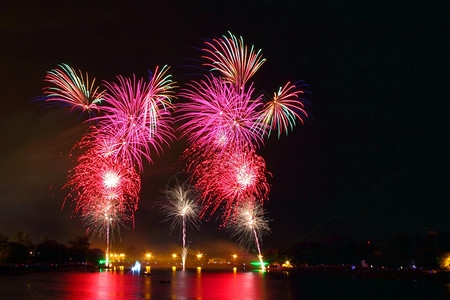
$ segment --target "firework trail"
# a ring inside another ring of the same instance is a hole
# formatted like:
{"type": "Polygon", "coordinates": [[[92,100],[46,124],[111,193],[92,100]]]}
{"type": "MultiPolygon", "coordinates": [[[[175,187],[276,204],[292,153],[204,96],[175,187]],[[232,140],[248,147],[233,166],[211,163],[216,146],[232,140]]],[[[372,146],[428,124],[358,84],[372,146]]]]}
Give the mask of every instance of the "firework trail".
{"type": "Polygon", "coordinates": [[[262,240],[262,236],[270,233],[270,229],[268,224],[269,220],[265,216],[265,212],[259,204],[253,201],[249,201],[242,203],[236,208],[237,212],[228,229],[231,231],[231,237],[236,238],[238,243],[249,246],[255,244],[262,269],[264,268],[260,243],[262,240]]]}
{"type": "Polygon", "coordinates": [[[93,236],[97,235],[102,238],[105,237],[105,233],[108,235],[115,230],[120,234],[120,228],[126,227],[125,222],[131,219],[131,215],[127,215],[125,211],[121,207],[120,203],[117,199],[113,199],[103,198],[98,201],[91,206],[85,213],[81,215],[81,219],[83,224],[87,231],[87,233],[93,236]]]}
{"type": "Polygon", "coordinates": [[[120,228],[126,228],[125,222],[132,219],[133,215],[128,215],[123,210],[120,203],[117,199],[102,198],[85,212],[80,218],[83,225],[86,229],[87,235],[91,234],[92,237],[96,236],[106,239],[106,261],[105,265],[109,267],[109,251],[111,242],[114,238],[115,231],[120,236],[120,228]]]}
{"type": "Polygon", "coordinates": [[[114,232],[120,233],[120,228],[125,226],[125,222],[130,221],[134,224],[134,213],[137,209],[141,184],[139,175],[136,171],[129,163],[116,161],[101,155],[94,149],[89,150],[83,155],[78,158],[78,165],[71,170],[65,188],[69,189],[69,193],[65,200],[71,199],[74,207],[73,213],[80,216],[81,221],[87,233],[93,236],[106,237],[106,266],[108,266],[109,253],[111,237],[114,237],[114,232]]]}
{"type": "Polygon", "coordinates": [[[105,95],[105,91],[99,91],[99,87],[95,87],[95,77],[90,84],[87,72],[84,78],[81,71],[79,71],[79,77],[74,69],[66,64],[60,64],[58,69],[53,69],[47,72],[44,80],[54,86],[50,87],[46,87],[42,90],[47,96],[43,99],[47,102],[55,102],[70,106],[70,110],[77,109],[81,109],[83,112],[87,111],[90,115],[93,110],[99,110],[98,103],[99,105],[105,95]]]}
{"type": "Polygon", "coordinates": [[[182,230],[182,256],[183,268],[184,270],[187,255],[186,236],[186,231],[187,227],[199,228],[199,221],[198,217],[200,210],[200,206],[196,204],[197,194],[193,187],[186,184],[180,184],[176,182],[175,186],[165,191],[167,201],[162,204],[160,208],[161,214],[165,217],[164,221],[170,223],[170,228],[171,232],[180,226],[182,230]]]}
{"type": "Polygon", "coordinates": [[[93,236],[106,237],[106,266],[108,266],[109,252],[111,237],[114,237],[114,232],[120,233],[120,228],[125,226],[125,222],[131,221],[134,229],[134,214],[138,206],[139,194],[141,186],[140,177],[134,168],[128,162],[114,160],[110,157],[106,157],[102,155],[95,148],[89,150],[83,155],[78,158],[78,165],[72,169],[69,173],[68,181],[64,187],[69,189],[69,193],[65,200],[71,199],[74,207],[73,214],[79,216],[83,225],[86,229],[87,234],[91,234],[93,236]]]}

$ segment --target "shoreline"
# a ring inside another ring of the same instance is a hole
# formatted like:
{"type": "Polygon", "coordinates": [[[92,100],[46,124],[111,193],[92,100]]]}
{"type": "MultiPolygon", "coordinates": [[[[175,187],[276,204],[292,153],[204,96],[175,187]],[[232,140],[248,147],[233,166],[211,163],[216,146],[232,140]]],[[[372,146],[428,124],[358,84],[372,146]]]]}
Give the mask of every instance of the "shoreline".
{"type": "MultiPolygon", "coordinates": [[[[269,274],[272,273],[284,273],[288,275],[303,274],[326,274],[340,276],[348,276],[362,278],[405,279],[414,280],[418,279],[437,280],[441,280],[450,283],[450,272],[445,270],[411,269],[389,269],[385,268],[381,269],[369,268],[350,268],[346,266],[325,266],[320,265],[316,266],[307,266],[288,268],[268,268],[264,271],[269,274]]],[[[107,268],[102,268],[96,264],[86,263],[73,263],[71,264],[51,264],[29,265],[4,265],[0,266],[0,276],[44,272],[89,272],[94,273],[107,268]]],[[[210,272],[236,272],[231,268],[223,268],[202,266],[201,271],[210,272]]],[[[171,267],[163,266],[152,266],[152,270],[171,270],[171,267]]],[[[235,271],[239,272],[258,271],[256,268],[239,268],[235,271]]],[[[199,271],[195,268],[186,268],[187,271],[199,271]]],[[[110,270],[114,272],[121,271],[111,268],[110,270]]],[[[130,268],[125,268],[125,272],[129,272],[130,268]]],[[[144,274],[145,266],[140,271],[144,274]]],[[[177,271],[181,270],[179,267],[177,271]]]]}

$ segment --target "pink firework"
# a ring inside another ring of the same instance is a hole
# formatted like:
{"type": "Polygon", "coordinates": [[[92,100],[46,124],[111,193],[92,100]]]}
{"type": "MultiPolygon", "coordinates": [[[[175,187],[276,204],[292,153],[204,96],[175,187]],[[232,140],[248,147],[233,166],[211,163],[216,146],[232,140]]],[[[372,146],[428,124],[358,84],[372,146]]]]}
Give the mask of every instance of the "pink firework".
{"type": "Polygon", "coordinates": [[[99,91],[99,87],[95,87],[95,77],[89,84],[89,78],[87,72],[84,78],[83,73],[79,70],[79,77],[73,68],[65,64],[59,65],[60,69],[53,69],[46,74],[45,81],[54,85],[51,87],[45,87],[43,90],[46,95],[45,101],[50,102],[57,102],[71,107],[71,110],[76,109],[80,109],[84,112],[85,111],[91,112],[93,110],[99,110],[97,105],[102,101],[105,91],[99,91]]]}
{"type": "Polygon", "coordinates": [[[234,147],[247,147],[254,148],[263,144],[263,134],[267,125],[260,122],[260,114],[257,109],[262,106],[261,97],[252,100],[253,87],[246,89],[241,89],[218,78],[211,78],[207,77],[204,81],[189,83],[189,89],[184,90],[180,95],[188,100],[188,102],[178,104],[179,112],[178,120],[184,122],[179,128],[183,132],[183,136],[187,136],[190,143],[205,149],[216,150],[234,147]]]}
{"type": "Polygon", "coordinates": [[[96,148],[87,150],[86,154],[79,157],[77,166],[69,172],[68,183],[64,186],[70,190],[66,199],[72,199],[74,207],[74,213],[84,217],[91,216],[96,216],[101,214],[107,204],[104,203],[110,203],[114,210],[114,215],[129,215],[134,221],[134,213],[137,209],[141,184],[139,175],[131,164],[124,160],[119,160],[102,155],[96,148]]]}
{"type": "Polygon", "coordinates": [[[255,51],[254,46],[248,49],[241,36],[238,41],[237,37],[229,32],[229,37],[225,36],[221,38],[205,42],[206,46],[203,50],[207,55],[203,56],[208,62],[204,65],[210,66],[213,71],[219,71],[225,79],[240,88],[244,86],[247,81],[251,78],[266,60],[261,55],[261,50],[255,51]]]}
{"type": "Polygon", "coordinates": [[[268,125],[268,137],[272,130],[276,130],[279,138],[284,131],[287,136],[288,130],[292,131],[298,118],[303,125],[304,121],[304,118],[308,118],[308,114],[305,108],[304,99],[298,97],[306,92],[298,89],[295,85],[288,83],[284,87],[280,87],[277,93],[275,93],[272,101],[265,104],[261,118],[262,122],[268,125]]]}
{"type": "Polygon", "coordinates": [[[187,160],[187,171],[192,173],[192,182],[201,193],[201,201],[204,206],[202,217],[208,210],[213,213],[220,208],[224,210],[225,225],[231,217],[235,218],[238,210],[244,203],[261,204],[268,198],[269,188],[266,178],[267,173],[264,160],[254,152],[264,144],[264,139],[269,137],[272,131],[277,131],[279,136],[293,129],[298,118],[302,122],[309,116],[305,107],[306,100],[298,95],[305,93],[289,82],[276,93],[273,100],[266,104],[262,105],[262,96],[254,96],[253,83],[249,81],[265,61],[261,54],[261,50],[255,51],[254,47],[245,45],[242,37],[238,38],[229,32],[229,35],[207,41],[203,50],[204,65],[211,67],[211,73],[201,80],[192,82],[179,94],[185,101],[177,105],[179,114],[176,119],[181,122],[179,129],[190,144],[188,149],[183,154],[183,159],[187,160]]]}
{"type": "Polygon", "coordinates": [[[98,120],[98,126],[92,133],[97,146],[103,147],[105,152],[117,158],[128,160],[138,165],[139,169],[142,170],[142,156],[151,162],[151,150],[159,154],[164,144],[168,145],[173,138],[171,125],[172,121],[171,115],[173,92],[173,85],[169,75],[165,75],[167,69],[163,68],[159,73],[157,68],[150,82],[146,84],[142,79],[117,77],[120,83],[106,83],[110,93],[104,99],[109,105],[102,108],[105,114],[92,119],[98,120]]]}
{"type": "Polygon", "coordinates": [[[202,215],[210,208],[212,214],[221,206],[225,211],[225,224],[235,208],[240,203],[244,201],[256,201],[262,204],[268,197],[270,187],[266,179],[267,172],[264,159],[251,150],[240,149],[240,151],[231,151],[227,153],[213,154],[209,159],[205,159],[199,162],[192,171],[196,187],[202,191],[202,201],[205,206],[203,210],[202,215]]]}

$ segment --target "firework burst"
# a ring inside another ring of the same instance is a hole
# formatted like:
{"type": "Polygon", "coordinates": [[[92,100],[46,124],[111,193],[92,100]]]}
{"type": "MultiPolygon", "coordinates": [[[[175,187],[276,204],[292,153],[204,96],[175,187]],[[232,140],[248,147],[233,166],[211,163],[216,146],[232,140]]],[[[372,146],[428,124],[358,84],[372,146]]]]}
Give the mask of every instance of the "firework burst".
{"type": "Polygon", "coordinates": [[[164,221],[170,223],[170,230],[172,231],[179,227],[185,228],[187,226],[198,229],[199,225],[198,214],[200,210],[200,206],[196,204],[197,198],[197,193],[193,187],[186,184],[181,184],[177,182],[174,187],[168,188],[165,192],[166,200],[161,206],[161,212],[164,217],[164,221]]]}
{"type": "Polygon", "coordinates": [[[142,156],[151,162],[151,149],[159,154],[162,150],[164,145],[168,145],[173,138],[171,125],[172,121],[171,114],[172,83],[169,75],[165,75],[166,70],[164,67],[159,73],[157,68],[149,84],[142,79],[117,77],[119,83],[105,83],[110,92],[104,100],[110,105],[102,107],[105,114],[92,119],[98,121],[98,127],[93,131],[94,141],[104,148],[104,152],[117,158],[129,160],[136,164],[142,171],[142,156]]]}
{"type": "Polygon", "coordinates": [[[130,215],[134,223],[134,213],[138,206],[139,195],[141,184],[139,175],[129,162],[115,160],[110,157],[106,157],[101,154],[94,148],[89,150],[83,155],[78,158],[78,165],[73,168],[69,173],[68,181],[64,187],[70,190],[66,199],[72,199],[75,214],[82,216],[88,215],[95,216],[99,214],[108,201],[114,201],[112,206],[116,215],[130,215]]]}
{"type": "Polygon", "coordinates": [[[86,229],[88,236],[90,233],[92,237],[97,236],[106,239],[106,250],[105,254],[106,258],[105,266],[109,266],[109,252],[110,246],[116,232],[120,236],[120,228],[126,228],[125,222],[134,218],[124,212],[118,199],[114,198],[105,197],[94,203],[81,216],[81,222],[86,229]]]}
{"type": "Polygon", "coordinates": [[[179,95],[187,101],[179,104],[177,120],[181,122],[179,129],[191,145],[183,154],[183,158],[187,160],[187,171],[192,172],[192,182],[201,192],[201,202],[204,206],[201,216],[208,210],[214,213],[219,207],[224,209],[224,225],[242,203],[249,201],[261,204],[268,199],[269,187],[266,178],[265,161],[254,152],[264,145],[264,139],[269,137],[272,131],[277,131],[279,136],[293,129],[298,118],[302,124],[309,115],[305,106],[306,100],[300,96],[305,92],[289,82],[275,93],[273,100],[264,105],[261,95],[255,96],[253,85],[250,79],[266,60],[261,56],[261,50],[255,51],[254,45],[249,48],[245,45],[242,37],[238,38],[229,32],[229,36],[206,41],[203,50],[204,65],[211,67],[211,73],[198,81],[190,82],[179,95]]]}
{"type": "Polygon", "coordinates": [[[196,144],[201,148],[214,150],[226,148],[244,147],[249,147],[253,148],[263,144],[263,133],[267,124],[260,122],[260,114],[257,109],[262,106],[261,97],[252,100],[253,88],[246,89],[238,89],[233,85],[227,83],[221,79],[213,77],[207,78],[199,82],[194,82],[188,85],[189,89],[184,90],[180,95],[190,101],[178,105],[179,110],[178,121],[185,122],[180,127],[183,136],[187,136],[188,140],[191,144],[196,144]]]}
{"type": "Polygon", "coordinates": [[[126,228],[126,222],[132,219],[132,215],[128,215],[123,210],[120,203],[117,199],[102,198],[90,207],[86,209],[86,212],[80,216],[81,221],[86,230],[92,237],[97,236],[101,238],[107,238],[108,241],[110,236],[114,236],[115,231],[120,235],[120,228],[126,228]]]}
{"type": "Polygon", "coordinates": [[[265,215],[265,212],[259,204],[253,201],[247,201],[240,204],[236,209],[236,213],[231,223],[229,224],[228,229],[231,233],[231,237],[236,239],[237,242],[248,247],[255,244],[262,269],[263,267],[261,247],[262,236],[270,233],[270,229],[268,224],[269,220],[265,215]]]}
{"type": "Polygon", "coordinates": [[[53,69],[47,72],[44,80],[49,83],[55,85],[51,87],[46,87],[42,90],[46,95],[45,102],[55,102],[70,106],[71,110],[76,109],[81,109],[83,112],[86,111],[90,114],[95,110],[99,110],[98,103],[99,105],[105,95],[105,91],[99,91],[99,87],[95,87],[95,77],[90,83],[87,72],[83,77],[83,73],[79,70],[79,77],[74,69],[66,64],[61,64],[59,69],[53,69]]]}
{"type": "Polygon", "coordinates": [[[130,163],[125,161],[118,161],[100,154],[96,148],[87,150],[86,153],[78,158],[78,165],[71,170],[65,188],[69,189],[69,193],[65,200],[65,202],[70,198],[74,207],[73,213],[79,217],[88,234],[101,237],[106,237],[106,264],[108,267],[108,256],[110,245],[110,237],[114,237],[115,232],[120,233],[120,228],[125,226],[126,222],[131,221],[134,229],[134,214],[137,209],[141,184],[139,175],[130,163]]]}
{"type": "Polygon", "coordinates": [[[172,232],[176,228],[181,227],[182,231],[182,254],[183,270],[185,267],[185,263],[187,254],[186,237],[186,231],[188,226],[198,229],[199,227],[199,218],[200,206],[196,204],[197,198],[197,194],[193,187],[185,184],[180,184],[177,182],[175,186],[165,191],[166,197],[166,201],[161,206],[161,212],[164,217],[164,221],[170,223],[170,228],[172,232]]]}
{"type": "Polygon", "coordinates": [[[80,109],[89,113],[90,117],[89,121],[94,123],[73,149],[80,152],[76,166],[69,171],[68,181],[64,187],[69,190],[62,207],[70,200],[73,207],[73,215],[79,217],[88,234],[93,236],[106,237],[108,254],[111,236],[128,222],[132,221],[134,226],[134,215],[138,205],[141,182],[139,174],[143,169],[143,158],[151,163],[151,152],[158,154],[173,138],[171,123],[172,99],[174,99],[174,84],[167,72],[169,67],[157,68],[152,72],[148,83],[142,79],[117,77],[118,83],[104,82],[108,92],[100,92],[94,86],[95,78],[90,84],[87,73],[84,78],[81,70],[79,77],[71,66],[61,64],[59,69],[50,70],[44,80],[55,86],[44,88],[45,101],[51,103],[56,102],[68,105],[73,109],[80,109]],[[93,109],[100,112],[99,116],[92,116],[93,109]]]}
{"type": "Polygon", "coordinates": [[[270,187],[266,179],[267,172],[265,162],[263,158],[259,156],[253,151],[242,151],[231,151],[227,153],[222,153],[211,156],[210,158],[201,160],[195,167],[193,171],[193,177],[197,188],[202,191],[202,203],[205,205],[201,215],[204,215],[209,208],[213,214],[220,206],[225,210],[225,223],[233,212],[235,207],[249,199],[256,201],[262,202],[268,198],[270,187]]]}
{"type": "Polygon", "coordinates": [[[238,38],[229,32],[229,37],[225,36],[225,35],[220,38],[205,42],[206,47],[202,50],[207,54],[201,58],[205,58],[207,61],[206,66],[210,66],[213,71],[218,71],[227,81],[232,83],[239,88],[243,87],[247,81],[251,78],[266,60],[261,55],[261,50],[255,51],[254,46],[251,46],[250,51],[245,44],[242,37],[238,38]]]}
{"type": "Polygon", "coordinates": [[[278,92],[274,93],[273,100],[265,104],[263,110],[261,117],[261,122],[267,124],[268,124],[267,131],[269,137],[272,130],[276,130],[279,138],[284,131],[288,135],[288,131],[292,131],[296,124],[297,118],[303,125],[304,119],[309,117],[305,107],[306,99],[298,97],[306,92],[299,90],[296,86],[288,82],[284,87],[280,87],[278,92]]]}

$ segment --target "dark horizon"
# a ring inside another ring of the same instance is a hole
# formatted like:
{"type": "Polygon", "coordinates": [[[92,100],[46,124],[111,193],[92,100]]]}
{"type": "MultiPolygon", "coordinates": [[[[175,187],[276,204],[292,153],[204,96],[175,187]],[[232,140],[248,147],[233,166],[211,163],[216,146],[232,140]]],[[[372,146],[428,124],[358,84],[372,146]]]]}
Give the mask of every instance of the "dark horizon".
{"type": "MultiPolygon", "coordinates": [[[[44,235],[61,242],[84,234],[80,221],[71,217],[70,205],[61,210],[66,193],[62,188],[72,163],[68,157],[70,150],[87,128],[78,115],[58,107],[45,108],[33,100],[42,95],[45,73],[64,62],[98,80],[114,81],[116,75],[146,77],[149,69],[167,64],[174,79],[180,86],[190,78],[203,40],[225,35],[229,31],[244,38],[245,43],[259,49],[267,60],[253,79],[257,90],[270,95],[286,82],[305,81],[311,91],[312,119],[303,126],[299,125],[287,136],[271,137],[258,153],[266,160],[271,190],[266,207],[272,233],[263,238],[263,248],[283,248],[300,241],[323,241],[334,235],[361,240],[374,240],[397,234],[424,234],[428,231],[448,232],[450,228],[449,205],[444,187],[448,178],[448,149],[445,142],[448,138],[445,112],[448,107],[440,90],[446,86],[448,63],[443,57],[448,44],[445,30],[440,27],[447,18],[440,5],[430,7],[418,2],[314,3],[299,1],[270,2],[239,2],[239,10],[231,3],[148,3],[144,1],[129,3],[118,1],[81,2],[67,9],[66,4],[55,1],[38,2],[23,1],[3,4],[0,21],[0,34],[4,43],[0,51],[1,81],[0,97],[2,102],[0,190],[2,209],[0,213],[0,234],[11,236],[18,230],[28,233],[35,240],[44,235]]],[[[146,164],[142,176],[142,187],[135,229],[122,232],[124,245],[140,247],[180,245],[176,232],[170,236],[155,206],[166,183],[178,171],[176,163],[186,141],[173,143],[152,165],[146,164]]],[[[192,249],[204,244],[222,243],[231,247],[234,243],[213,216],[198,232],[188,231],[192,249]]],[[[103,241],[95,239],[92,244],[99,248],[103,241]]]]}

